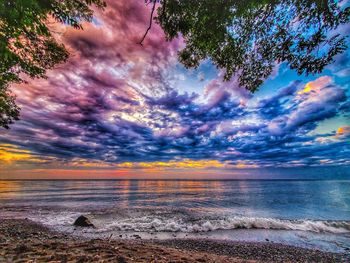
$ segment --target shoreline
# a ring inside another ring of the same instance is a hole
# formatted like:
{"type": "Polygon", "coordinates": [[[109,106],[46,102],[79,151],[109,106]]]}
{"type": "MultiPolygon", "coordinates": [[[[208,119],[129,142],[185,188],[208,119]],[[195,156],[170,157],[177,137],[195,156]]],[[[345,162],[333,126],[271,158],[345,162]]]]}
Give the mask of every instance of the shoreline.
{"type": "Polygon", "coordinates": [[[0,219],[0,262],[26,262],[32,260],[36,262],[47,262],[51,261],[60,262],[344,262],[350,259],[350,254],[340,254],[296,247],[275,243],[264,242],[260,243],[193,239],[146,240],[138,239],[134,240],[116,239],[93,239],[77,237],[69,234],[56,232],[44,226],[29,220],[21,219],[0,219]]]}

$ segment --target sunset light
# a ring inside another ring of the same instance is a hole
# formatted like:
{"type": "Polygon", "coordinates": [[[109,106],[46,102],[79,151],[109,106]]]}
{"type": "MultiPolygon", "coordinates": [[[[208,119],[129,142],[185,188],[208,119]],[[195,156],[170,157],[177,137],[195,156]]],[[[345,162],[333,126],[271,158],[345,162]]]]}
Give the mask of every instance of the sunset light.
{"type": "Polygon", "coordinates": [[[350,0],[209,0],[0,0],[0,262],[53,263],[170,263],[213,263],[350,262],[350,0]]]}

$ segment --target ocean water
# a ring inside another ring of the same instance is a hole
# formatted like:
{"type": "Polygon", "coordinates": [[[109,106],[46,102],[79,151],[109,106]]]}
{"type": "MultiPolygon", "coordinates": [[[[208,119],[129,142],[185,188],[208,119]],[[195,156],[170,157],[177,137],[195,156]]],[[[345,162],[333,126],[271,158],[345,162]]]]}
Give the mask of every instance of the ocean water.
{"type": "Polygon", "coordinates": [[[94,237],[113,237],[134,238],[136,234],[144,238],[156,239],[177,238],[199,238],[232,240],[236,241],[275,242],[330,251],[345,252],[350,248],[350,180],[188,180],[44,180],[24,181],[0,181],[0,218],[27,218],[44,224],[59,231],[69,232],[75,235],[84,235],[94,237]],[[80,214],[87,215],[96,226],[96,229],[77,229],[71,225],[80,214]]]}

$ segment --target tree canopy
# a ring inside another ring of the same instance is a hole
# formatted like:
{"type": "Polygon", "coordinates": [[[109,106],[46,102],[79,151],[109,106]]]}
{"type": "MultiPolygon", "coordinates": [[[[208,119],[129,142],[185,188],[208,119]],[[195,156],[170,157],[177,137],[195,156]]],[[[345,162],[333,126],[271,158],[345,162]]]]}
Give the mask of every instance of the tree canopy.
{"type": "Polygon", "coordinates": [[[32,78],[39,77],[45,77],[46,70],[52,68],[58,63],[66,61],[69,55],[63,44],[57,42],[50,31],[49,26],[50,18],[81,30],[81,21],[91,21],[93,15],[92,4],[102,9],[106,4],[101,0],[10,0],[0,0],[0,108],[0,126],[8,128],[8,125],[19,118],[19,109],[14,102],[14,98],[8,88],[9,84],[15,82],[23,82],[22,76],[26,75],[32,78]]]}
{"type": "Polygon", "coordinates": [[[332,0],[251,0],[244,1],[236,0],[161,0],[158,15],[155,19],[164,31],[168,40],[182,36],[186,44],[184,49],[179,52],[179,60],[188,68],[198,67],[201,61],[209,59],[219,68],[225,70],[225,80],[230,79],[233,75],[237,75],[241,86],[253,92],[257,90],[262,83],[272,72],[274,66],[279,63],[287,62],[290,68],[295,70],[300,74],[320,73],[324,67],[333,61],[334,56],[346,49],[345,40],[346,36],[334,32],[341,25],[349,22],[350,8],[342,6],[342,1],[332,0]]]}
{"type": "MultiPolygon", "coordinates": [[[[153,3],[149,26],[140,42],[142,44],[152,24],[154,10],[159,14],[154,18],[164,31],[167,39],[171,40],[179,36],[183,37],[186,46],[179,53],[179,60],[188,68],[198,67],[202,60],[209,59],[219,68],[225,70],[225,80],[229,80],[234,75],[238,76],[240,85],[253,92],[257,90],[262,83],[272,72],[274,65],[285,62],[300,74],[320,73],[324,67],[333,61],[333,57],[346,49],[345,36],[335,32],[338,27],[349,22],[350,8],[337,0],[249,0],[245,1],[231,0],[145,0],[145,3],[153,3]]],[[[0,127],[8,128],[11,123],[19,118],[19,110],[14,97],[9,90],[9,83],[22,82],[24,74],[32,78],[45,77],[46,70],[52,68],[58,63],[66,61],[69,55],[63,44],[58,43],[50,31],[49,23],[52,19],[81,30],[81,21],[91,21],[93,14],[92,6],[105,8],[105,2],[100,0],[0,0],[0,127]]]]}

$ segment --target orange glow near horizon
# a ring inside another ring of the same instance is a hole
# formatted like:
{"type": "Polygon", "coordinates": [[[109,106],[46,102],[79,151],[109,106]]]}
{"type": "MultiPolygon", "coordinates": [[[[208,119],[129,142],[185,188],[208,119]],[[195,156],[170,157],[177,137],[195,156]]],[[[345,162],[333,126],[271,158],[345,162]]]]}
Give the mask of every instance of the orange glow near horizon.
{"type": "Polygon", "coordinates": [[[195,169],[218,168],[224,168],[230,166],[223,162],[216,160],[200,160],[184,159],[176,161],[172,160],[168,161],[140,162],[131,162],[113,163],[96,160],[90,160],[77,158],[72,160],[68,165],[69,167],[80,168],[95,168],[118,169],[122,169],[131,170],[136,169],[141,170],[139,169],[145,170],[149,172],[154,171],[158,171],[166,169],[195,169]]]}
{"type": "Polygon", "coordinates": [[[118,164],[117,163],[117,167],[124,168],[132,168],[153,169],[175,168],[193,168],[197,169],[212,168],[221,168],[225,167],[225,163],[215,160],[196,160],[184,159],[180,161],[171,161],[163,162],[159,161],[155,162],[126,162],[118,164]]]}
{"type": "MultiPolygon", "coordinates": [[[[77,158],[75,158],[70,162],[62,166],[77,168],[102,168],[131,169],[161,170],[169,168],[178,169],[194,168],[194,169],[217,168],[223,168],[228,165],[224,163],[217,160],[200,160],[184,159],[176,161],[172,160],[168,161],[142,162],[130,162],[114,163],[106,162],[99,160],[92,160],[77,158]]],[[[39,158],[29,150],[21,149],[15,145],[7,144],[0,144],[0,163],[5,163],[3,164],[10,165],[15,164],[19,162],[34,163],[39,163],[44,161],[43,158],[39,158]]],[[[55,168],[57,165],[57,159],[46,155],[45,159],[51,159],[50,164],[54,166],[47,168],[55,168]]]]}
{"type": "Polygon", "coordinates": [[[188,179],[189,177],[193,179],[201,179],[224,178],[230,178],[233,176],[243,176],[250,174],[242,169],[241,171],[221,170],[218,174],[218,170],[212,169],[190,169],[166,170],[151,171],[144,169],[102,169],[98,170],[94,169],[85,170],[79,169],[76,170],[72,169],[39,169],[17,170],[12,170],[0,171],[0,180],[3,179],[184,179],[188,179]]]}
{"type": "Polygon", "coordinates": [[[74,158],[69,163],[52,156],[40,156],[35,153],[11,144],[0,144],[0,179],[68,179],[115,178],[176,178],[177,176],[184,178],[191,176],[203,178],[217,176],[219,170],[221,175],[226,174],[232,174],[231,168],[243,170],[246,168],[255,168],[258,166],[241,160],[234,163],[223,162],[218,160],[202,160],[184,159],[164,161],[142,162],[128,162],[116,163],[106,162],[102,160],[95,160],[79,158],[74,158]]]}
{"type": "Polygon", "coordinates": [[[3,163],[10,164],[14,162],[21,161],[40,161],[40,160],[34,157],[29,150],[23,150],[18,147],[14,145],[8,144],[0,144],[0,163],[3,163]]]}

